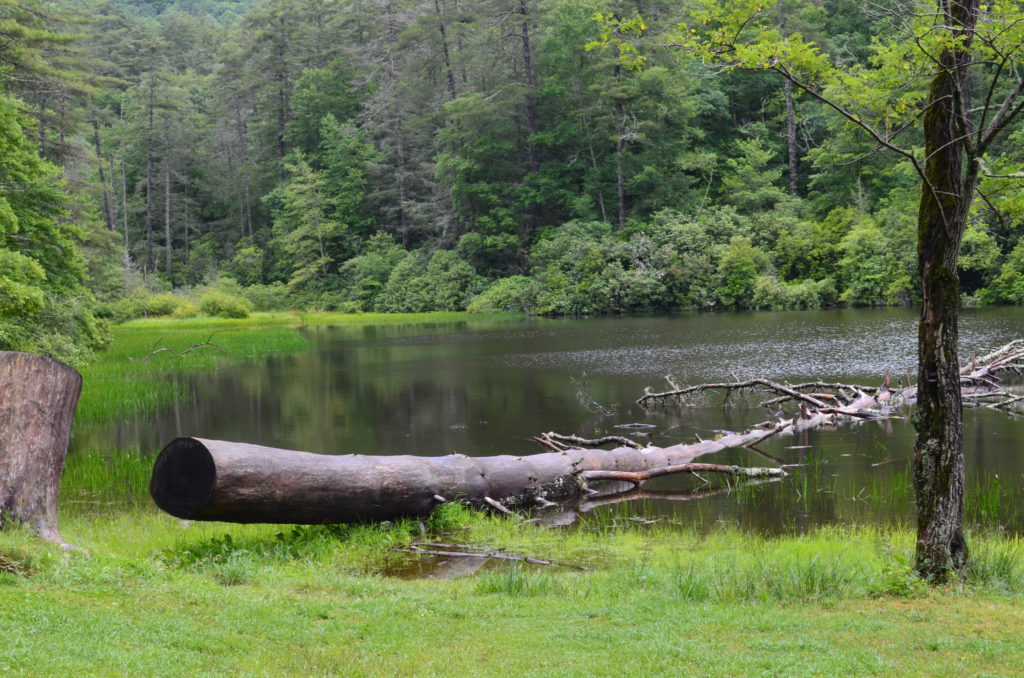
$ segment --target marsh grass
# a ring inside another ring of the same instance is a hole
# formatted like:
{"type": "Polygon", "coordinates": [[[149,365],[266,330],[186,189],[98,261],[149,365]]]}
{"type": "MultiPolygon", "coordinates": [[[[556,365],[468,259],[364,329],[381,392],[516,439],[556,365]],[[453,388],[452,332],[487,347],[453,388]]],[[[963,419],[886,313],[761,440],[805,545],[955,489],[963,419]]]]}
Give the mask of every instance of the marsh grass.
{"type": "Polygon", "coordinates": [[[109,452],[89,452],[70,455],[66,462],[61,484],[60,506],[77,514],[106,513],[147,506],[151,503],[148,492],[148,486],[155,458],[151,455],[146,455],[134,450],[116,450],[109,452]]]}
{"type": "Polygon", "coordinates": [[[997,474],[975,474],[966,482],[965,503],[965,518],[969,524],[995,529],[1008,524],[1018,524],[1022,517],[1021,504],[1024,498],[1024,476],[1008,483],[997,474]]]}
{"type": "MultiPolygon", "coordinates": [[[[466,321],[471,317],[462,313],[382,314],[293,313],[258,313],[244,319],[200,318],[181,320],[167,318],[135,320],[112,328],[113,340],[109,348],[98,355],[95,362],[83,368],[83,388],[75,421],[100,422],[145,414],[178,400],[187,400],[189,396],[189,376],[218,369],[226,365],[262,359],[275,354],[298,353],[309,349],[310,341],[303,328],[322,326],[357,327],[372,325],[409,325],[466,321]]],[[[488,317],[473,316],[474,320],[488,317]]]]}

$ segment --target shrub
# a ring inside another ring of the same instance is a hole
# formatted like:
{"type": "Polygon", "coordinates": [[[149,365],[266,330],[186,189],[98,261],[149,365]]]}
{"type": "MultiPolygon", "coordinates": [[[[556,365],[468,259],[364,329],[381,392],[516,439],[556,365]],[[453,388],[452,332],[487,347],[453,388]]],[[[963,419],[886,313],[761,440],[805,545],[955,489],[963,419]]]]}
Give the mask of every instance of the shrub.
{"type": "Polygon", "coordinates": [[[758,280],[766,274],[770,263],[767,254],[752,245],[750,239],[740,236],[734,236],[724,251],[718,265],[719,282],[718,295],[721,305],[728,308],[743,308],[750,304],[758,280]]]}
{"type": "Polygon", "coordinates": [[[375,310],[387,312],[424,312],[432,310],[431,300],[423,286],[428,261],[422,252],[414,251],[409,253],[394,266],[380,295],[376,299],[375,310]]]}
{"type": "Polygon", "coordinates": [[[199,314],[199,307],[195,304],[187,300],[183,300],[174,310],[172,314],[174,318],[183,319],[193,318],[199,314]]]}
{"type": "Polygon", "coordinates": [[[454,311],[465,309],[471,298],[483,289],[484,282],[471,265],[460,258],[456,252],[449,250],[437,250],[431,257],[428,264],[424,282],[426,295],[433,310],[454,311]]]}
{"type": "Polygon", "coordinates": [[[515,312],[531,313],[537,305],[537,300],[541,286],[536,280],[520,275],[495,280],[486,290],[474,298],[468,305],[466,310],[472,313],[515,312]]]}
{"type": "Polygon", "coordinates": [[[267,284],[254,284],[240,289],[240,294],[251,303],[256,311],[269,311],[288,310],[292,307],[288,287],[281,282],[267,284]]]}
{"type": "Polygon", "coordinates": [[[791,283],[779,282],[774,277],[766,275],[759,277],[755,283],[750,305],[754,309],[773,310],[806,309],[819,308],[836,302],[837,294],[834,281],[830,278],[817,281],[807,281],[791,283]]]}
{"type": "Polygon", "coordinates": [[[144,308],[147,315],[160,316],[167,316],[172,315],[184,299],[170,292],[152,295],[145,299],[144,304],[144,308]]]}
{"type": "Polygon", "coordinates": [[[132,319],[140,317],[145,313],[145,296],[137,294],[109,303],[106,310],[109,314],[107,317],[115,323],[125,322],[132,319]]]}
{"type": "Polygon", "coordinates": [[[199,300],[199,308],[206,315],[228,318],[246,318],[253,309],[253,304],[246,299],[215,290],[211,290],[204,293],[199,300]]]}

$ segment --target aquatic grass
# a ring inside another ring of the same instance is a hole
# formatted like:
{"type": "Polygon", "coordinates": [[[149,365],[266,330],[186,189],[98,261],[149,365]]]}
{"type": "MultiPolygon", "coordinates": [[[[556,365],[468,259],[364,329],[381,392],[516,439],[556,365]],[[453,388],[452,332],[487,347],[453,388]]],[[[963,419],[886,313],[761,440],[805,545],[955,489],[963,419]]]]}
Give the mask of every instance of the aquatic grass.
{"type": "Polygon", "coordinates": [[[60,489],[60,505],[77,513],[111,512],[150,504],[148,488],[155,457],[131,450],[116,450],[108,452],[89,452],[70,455],[66,461],[60,489]]]}
{"type": "MultiPolygon", "coordinates": [[[[183,320],[166,318],[134,320],[112,328],[113,342],[94,362],[82,368],[83,388],[75,421],[90,423],[143,415],[173,402],[188,400],[190,392],[189,375],[216,370],[229,364],[263,359],[270,355],[296,353],[308,350],[311,343],[303,328],[327,326],[348,327],[419,325],[484,320],[491,316],[472,316],[462,313],[360,314],[290,312],[286,313],[257,313],[245,319],[197,318],[183,320]]],[[[495,315],[494,318],[506,318],[510,315],[495,315]]]]}
{"type": "Polygon", "coordinates": [[[967,523],[979,528],[996,529],[1008,524],[1018,524],[1022,514],[1020,506],[1024,498],[1024,491],[1021,484],[1024,480],[1024,475],[1015,482],[1005,483],[1000,475],[994,474],[975,474],[967,483],[965,495],[965,518],[967,523]]]}
{"type": "Polygon", "coordinates": [[[114,339],[109,349],[98,356],[98,361],[83,368],[83,388],[75,421],[89,423],[142,415],[173,402],[187,400],[190,391],[188,375],[215,370],[227,364],[256,360],[275,353],[293,353],[308,350],[309,340],[294,329],[286,327],[223,328],[211,331],[188,321],[167,321],[160,324],[118,326],[113,329],[114,339]]]}

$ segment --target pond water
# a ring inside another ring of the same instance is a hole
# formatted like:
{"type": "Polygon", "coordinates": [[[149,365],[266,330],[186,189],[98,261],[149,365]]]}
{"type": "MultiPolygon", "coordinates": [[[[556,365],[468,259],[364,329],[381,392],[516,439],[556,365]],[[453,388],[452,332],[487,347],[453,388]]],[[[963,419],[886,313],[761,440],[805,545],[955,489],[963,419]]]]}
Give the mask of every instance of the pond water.
{"type": "MultiPolygon", "coordinates": [[[[653,444],[689,442],[765,420],[767,412],[754,401],[724,410],[718,397],[691,408],[646,411],[634,403],[647,385],[663,391],[667,373],[683,384],[762,376],[778,380],[844,380],[877,385],[885,372],[915,371],[916,311],[887,309],[583,319],[482,319],[421,325],[306,329],[313,349],[184,379],[194,398],[146,417],[77,429],[72,449],[137,449],[155,452],[173,437],[191,435],[327,453],[442,455],[457,452],[472,455],[542,452],[530,437],[546,430],[587,436],[648,433],[653,444]],[[650,425],[641,431],[622,428],[631,424],[650,425]]],[[[728,492],[710,491],[691,477],[664,478],[649,484],[649,496],[602,509],[605,520],[650,515],[709,526],[723,521],[771,533],[833,523],[913,522],[909,467],[914,434],[910,421],[890,420],[774,438],[760,445],[763,451],[787,463],[800,464],[789,479],[728,492]]],[[[966,411],[969,518],[1018,530],[1024,525],[1024,454],[1024,421],[991,411],[966,411]]],[[[1024,309],[965,310],[961,326],[963,356],[1024,336],[1024,309]]],[[[733,450],[702,461],[764,466],[772,463],[749,450],[733,450]]]]}

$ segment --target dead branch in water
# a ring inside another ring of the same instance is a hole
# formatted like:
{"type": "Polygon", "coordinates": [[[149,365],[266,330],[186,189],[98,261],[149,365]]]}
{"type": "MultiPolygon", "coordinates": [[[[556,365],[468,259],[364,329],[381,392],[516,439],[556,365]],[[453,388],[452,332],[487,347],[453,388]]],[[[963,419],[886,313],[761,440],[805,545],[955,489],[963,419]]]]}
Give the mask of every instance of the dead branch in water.
{"type": "MultiPolygon", "coordinates": [[[[212,339],[216,332],[213,332],[205,341],[195,344],[188,348],[177,353],[166,347],[155,348],[142,358],[141,362],[146,362],[152,357],[160,353],[165,352],[169,353],[171,358],[179,358],[201,349],[207,348],[223,352],[227,352],[224,348],[212,343],[212,339]]],[[[154,346],[160,343],[159,339],[154,346]]]]}
{"type": "MultiPolygon", "coordinates": [[[[883,385],[876,387],[848,383],[815,381],[796,384],[788,384],[761,378],[680,387],[672,377],[665,377],[672,390],[657,392],[648,387],[636,403],[646,408],[659,404],[686,405],[688,396],[714,391],[725,391],[724,404],[728,404],[734,392],[757,392],[771,396],[758,404],[769,408],[789,402],[799,402],[808,407],[810,416],[825,414],[858,419],[875,419],[887,416],[886,412],[895,407],[916,403],[917,388],[913,385],[909,374],[897,378],[900,383],[896,389],[891,389],[891,375],[886,373],[883,385]]],[[[1024,339],[1016,339],[982,356],[977,355],[960,370],[964,406],[984,407],[1014,413],[1024,412],[1024,395],[1006,389],[1005,378],[1024,376],[1024,339]]]]}
{"type": "Polygon", "coordinates": [[[595,439],[588,439],[573,435],[565,435],[552,432],[548,432],[540,435],[536,440],[556,451],[561,451],[569,449],[583,449],[583,446],[591,446],[598,447],[609,444],[619,444],[641,450],[644,446],[628,438],[622,436],[610,435],[595,439]]]}
{"type": "Polygon", "coordinates": [[[688,463],[635,472],[607,470],[594,470],[580,472],[580,478],[587,481],[611,480],[628,482],[637,487],[643,482],[649,479],[662,476],[683,473],[695,474],[712,472],[747,478],[784,477],[788,475],[782,468],[746,467],[699,463],[688,463]]]}

